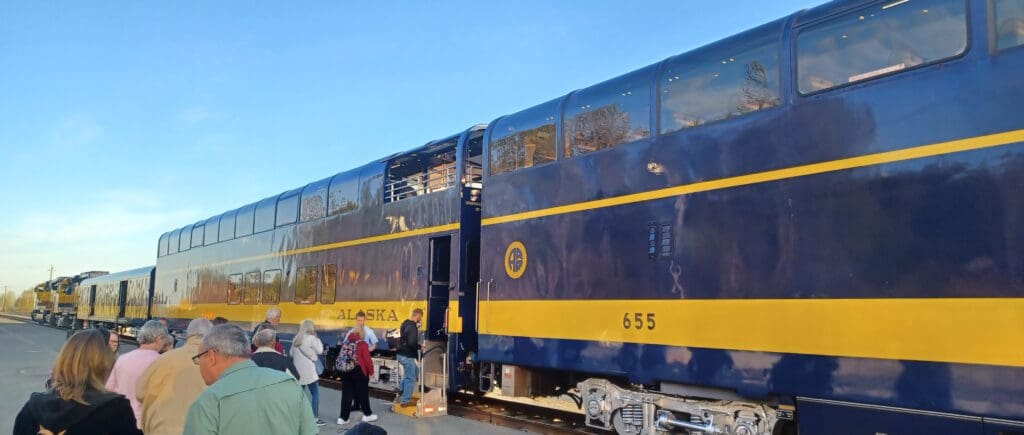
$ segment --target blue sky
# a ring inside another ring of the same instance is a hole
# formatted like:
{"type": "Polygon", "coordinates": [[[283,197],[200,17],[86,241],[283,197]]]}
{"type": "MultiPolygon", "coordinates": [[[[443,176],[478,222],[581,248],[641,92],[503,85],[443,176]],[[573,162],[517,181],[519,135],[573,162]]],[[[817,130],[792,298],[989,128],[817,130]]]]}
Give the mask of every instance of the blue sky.
{"type": "Polygon", "coordinates": [[[816,4],[808,1],[687,0],[629,3],[619,1],[397,2],[96,2],[56,3],[0,0],[0,269],[0,283],[17,292],[47,279],[51,263],[59,276],[90,270],[116,271],[155,263],[156,242],[161,233],[455,132],[661,60],[816,4]]]}

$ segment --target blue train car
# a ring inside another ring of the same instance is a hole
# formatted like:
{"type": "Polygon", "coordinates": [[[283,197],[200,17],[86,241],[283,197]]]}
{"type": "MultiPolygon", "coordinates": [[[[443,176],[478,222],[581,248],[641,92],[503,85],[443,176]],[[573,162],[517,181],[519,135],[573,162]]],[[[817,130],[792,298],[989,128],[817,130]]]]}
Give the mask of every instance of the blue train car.
{"type": "Polygon", "coordinates": [[[626,433],[684,430],[723,433],[861,434],[865,433],[1024,434],[1024,152],[1024,2],[1016,0],[833,1],[491,122],[486,132],[476,359],[482,363],[480,388],[514,395],[577,394],[589,426],[626,433]]]}
{"type": "MultiPolygon", "coordinates": [[[[303,319],[313,319],[324,344],[335,345],[341,332],[354,326],[357,312],[365,312],[368,325],[381,340],[376,349],[379,367],[370,385],[391,390],[396,385],[398,365],[388,347],[387,335],[392,334],[416,307],[427,313],[421,328],[432,347],[448,347],[448,318],[457,319],[460,290],[478,281],[476,262],[465,263],[467,249],[479,249],[479,189],[472,189],[481,179],[483,126],[477,126],[460,133],[285,192],[164,234],[159,240],[156,277],[152,309],[154,316],[165,317],[179,330],[192,318],[221,316],[248,330],[264,319],[269,307],[282,309],[282,323],[278,329],[287,344],[303,319]]],[[[442,362],[436,361],[425,367],[436,385],[444,378],[442,362]]],[[[465,352],[452,344],[453,352],[461,356],[465,352]]]]}

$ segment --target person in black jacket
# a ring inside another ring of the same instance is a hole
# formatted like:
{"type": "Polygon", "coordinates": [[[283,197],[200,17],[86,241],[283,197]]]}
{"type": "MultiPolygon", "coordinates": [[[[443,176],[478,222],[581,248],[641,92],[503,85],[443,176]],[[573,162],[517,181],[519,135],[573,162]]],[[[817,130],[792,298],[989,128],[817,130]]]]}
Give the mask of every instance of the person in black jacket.
{"type": "Polygon", "coordinates": [[[53,371],[53,387],[44,393],[33,393],[15,419],[13,435],[59,434],[72,435],[84,434],[91,435],[134,435],[143,433],[136,428],[136,421],[130,403],[126,397],[106,390],[104,384],[113,366],[115,357],[101,331],[93,329],[78,332],[65,343],[57,357],[53,371]]]}
{"type": "Polygon", "coordinates": [[[421,347],[419,343],[419,324],[423,315],[423,310],[419,308],[413,310],[411,317],[402,323],[400,329],[400,339],[396,350],[397,358],[403,369],[403,377],[399,385],[402,390],[400,404],[402,406],[410,406],[412,397],[415,388],[418,371],[417,361],[421,347]]]}
{"type": "Polygon", "coordinates": [[[277,370],[286,371],[292,375],[295,379],[299,379],[300,376],[292,358],[287,357],[277,352],[274,348],[276,341],[277,343],[276,331],[269,329],[263,329],[255,334],[252,345],[256,347],[256,351],[252,354],[251,359],[257,366],[269,368],[277,370]]]}

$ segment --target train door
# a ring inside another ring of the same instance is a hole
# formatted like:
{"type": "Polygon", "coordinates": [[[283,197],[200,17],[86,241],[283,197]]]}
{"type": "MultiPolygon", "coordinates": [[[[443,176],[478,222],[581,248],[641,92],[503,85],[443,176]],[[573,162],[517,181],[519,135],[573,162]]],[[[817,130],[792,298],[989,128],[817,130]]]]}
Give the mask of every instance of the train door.
{"type": "Polygon", "coordinates": [[[97,285],[91,285],[89,289],[88,310],[88,316],[91,317],[95,315],[95,310],[97,289],[97,285]]]}
{"type": "Polygon", "coordinates": [[[118,302],[118,315],[115,317],[118,319],[124,318],[126,314],[126,305],[128,293],[128,281],[119,281],[118,302]]]}
{"type": "Polygon", "coordinates": [[[446,313],[449,303],[449,291],[451,284],[451,236],[430,238],[430,267],[428,301],[427,326],[426,330],[428,339],[433,340],[443,339],[446,334],[445,329],[446,313]]]}

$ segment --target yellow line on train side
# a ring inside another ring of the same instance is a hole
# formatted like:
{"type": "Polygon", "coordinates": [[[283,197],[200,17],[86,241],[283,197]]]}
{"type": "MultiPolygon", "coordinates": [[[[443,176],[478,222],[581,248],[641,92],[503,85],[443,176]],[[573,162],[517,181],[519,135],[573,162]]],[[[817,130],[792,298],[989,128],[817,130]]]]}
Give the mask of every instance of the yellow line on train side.
{"type": "Polygon", "coordinates": [[[1024,129],[896,150],[768,171],[682,185],[590,201],[583,202],[482,219],[482,225],[487,226],[608,207],[666,198],[695,193],[736,187],[862,167],[993,147],[1024,141],[1024,129]]]}
{"type": "MultiPolygon", "coordinates": [[[[1024,367],[1024,310],[1024,298],[873,298],[869,299],[711,299],[597,300],[521,300],[479,301],[479,334],[490,335],[592,341],[602,342],[614,349],[617,343],[638,343],[670,346],[801,354],[978,364],[1024,367]]],[[[675,358],[685,359],[687,355],[676,353],[675,358]]]]}

